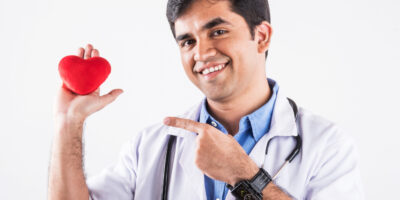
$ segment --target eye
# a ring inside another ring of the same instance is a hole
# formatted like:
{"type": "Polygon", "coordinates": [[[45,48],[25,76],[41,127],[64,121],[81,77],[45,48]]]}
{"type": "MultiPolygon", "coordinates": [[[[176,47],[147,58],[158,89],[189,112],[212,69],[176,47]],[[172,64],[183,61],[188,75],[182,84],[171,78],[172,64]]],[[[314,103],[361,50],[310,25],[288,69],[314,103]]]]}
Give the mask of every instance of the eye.
{"type": "Polygon", "coordinates": [[[212,31],[212,36],[217,36],[227,33],[227,31],[225,30],[219,29],[217,30],[213,32],[212,31]]]}
{"type": "Polygon", "coordinates": [[[189,40],[186,40],[181,43],[181,47],[183,47],[194,44],[195,42],[195,40],[191,39],[187,39],[189,40]]]}

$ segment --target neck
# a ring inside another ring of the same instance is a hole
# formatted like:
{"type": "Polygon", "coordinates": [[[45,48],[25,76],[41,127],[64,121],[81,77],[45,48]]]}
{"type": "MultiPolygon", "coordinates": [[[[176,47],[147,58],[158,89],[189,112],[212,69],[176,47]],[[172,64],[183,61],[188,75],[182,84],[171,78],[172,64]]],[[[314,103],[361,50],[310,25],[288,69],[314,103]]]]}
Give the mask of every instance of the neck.
{"type": "Polygon", "coordinates": [[[228,100],[222,101],[214,101],[207,98],[208,108],[209,113],[217,120],[227,129],[228,133],[234,136],[239,130],[239,122],[242,117],[247,115],[253,112],[259,108],[267,102],[271,96],[272,92],[270,88],[267,80],[265,76],[262,80],[257,81],[243,92],[228,100]]]}

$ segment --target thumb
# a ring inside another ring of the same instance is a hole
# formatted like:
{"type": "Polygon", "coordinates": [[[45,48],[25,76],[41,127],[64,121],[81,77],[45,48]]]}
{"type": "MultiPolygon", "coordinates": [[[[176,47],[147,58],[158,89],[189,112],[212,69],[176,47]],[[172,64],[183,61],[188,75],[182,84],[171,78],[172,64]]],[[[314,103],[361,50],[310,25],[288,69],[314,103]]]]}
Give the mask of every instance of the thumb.
{"type": "Polygon", "coordinates": [[[121,89],[115,89],[111,91],[107,94],[100,97],[99,100],[102,105],[105,106],[109,104],[115,100],[119,95],[123,93],[123,90],[121,89]]]}

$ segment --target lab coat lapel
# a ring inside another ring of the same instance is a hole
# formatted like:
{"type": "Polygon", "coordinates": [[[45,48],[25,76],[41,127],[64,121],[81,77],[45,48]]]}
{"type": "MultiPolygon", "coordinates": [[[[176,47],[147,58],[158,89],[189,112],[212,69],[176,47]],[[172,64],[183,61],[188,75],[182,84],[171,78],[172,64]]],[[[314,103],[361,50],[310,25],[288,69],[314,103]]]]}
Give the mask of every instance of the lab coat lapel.
{"type": "Polygon", "coordinates": [[[286,96],[282,92],[280,88],[277,97],[274,109],[272,116],[270,128],[269,132],[262,137],[257,143],[251,152],[249,156],[253,159],[260,168],[263,165],[265,156],[266,147],[268,143],[271,139],[275,137],[296,136],[298,135],[297,128],[294,116],[294,113],[292,108],[288,101],[286,96]]]}
{"type": "MultiPolygon", "coordinates": [[[[273,113],[269,132],[262,137],[257,143],[249,155],[258,167],[262,167],[265,160],[265,149],[268,143],[272,138],[277,137],[294,136],[298,135],[297,128],[292,107],[290,105],[286,97],[280,87],[277,97],[273,113]]],[[[177,157],[180,166],[183,170],[187,181],[189,186],[197,195],[201,199],[206,199],[204,181],[204,175],[195,164],[196,137],[195,133],[185,130],[177,128],[169,127],[169,134],[184,138],[182,144],[176,148],[180,151],[177,157]]],[[[180,117],[195,120],[197,120],[199,116],[201,103],[200,103],[180,117]]],[[[235,199],[229,191],[226,199],[235,199]]]]}
{"type": "Polygon", "coordinates": [[[205,194],[204,175],[202,171],[197,167],[195,163],[196,139],[196,134],[194,133],[186,133],[189,135],[184,138],[182,151],[179,159],[179,163],[181,166],[183,170],[186,177],[187,182],[197,194],[200,200],[201,199],[205,199],[205,194]]]}
{"type": "MultiPolygon", "coordinates": [[[[178,153],[177,156],[178,162],[180,166],[183,170],[185,178],[188,181],[187,184],[188,187],[184,187],[186,190],[190,188],[196,193],[200,200],[206,200],[204,181],[204,175],[202,171],[196,166],[195,162],[196,140],[197,134],[180,128],[169,127],[169,134],[178,136],[183,138],[182,142],[177,148],[178,153]]],[[[186,113],[179,117],[190,119],[196,121],[199,116],[201,103],[191,109],[186,113]]],[[[185,193],[189,193],[190,191],[185,191],[185,193]]]]}
{"type": "MultiPolygon", "coordinates": [[[[279,89],[276,100],[274,110],[272,116],[270,128],[269,132],[262,137],[256,144],[252,150],[249,155],[254,162],[256,163],[259,168],[263,167],[265,159],[265,155],[266,147],[268,143],[272,138],[277,137],[294,136],[298,135],[297,129],[294,116],[293,110],[287,99],[287,98],[284,94],[281,89],[279,89]]],[[[226,200],[233,200],[235,199],[229,190],[226,200]]],[[[283,163],[277,163],[278,166],[283,163]]]]}

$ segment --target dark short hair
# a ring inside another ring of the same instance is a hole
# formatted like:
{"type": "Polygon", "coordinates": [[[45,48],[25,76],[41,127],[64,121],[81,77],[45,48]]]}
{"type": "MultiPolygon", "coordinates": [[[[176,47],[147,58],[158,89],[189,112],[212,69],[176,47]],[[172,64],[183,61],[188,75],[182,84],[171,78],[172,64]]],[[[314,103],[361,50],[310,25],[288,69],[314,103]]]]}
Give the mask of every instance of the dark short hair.
{"type": "MultiPolygon", "coordinates": [[[[252,39],[254,39],[254,32],[255,26],[259,25],[262,21],[266,21],[270,24],[270,12],[269,7],[268,0],[229,0],[231,7],[231,11],[236,13],[243,17],[248,25],[249,29],[252,39]]],[[[175,22],[178,17],[183,14],[183,13],[194,0],[168,0],[166,13],[167,17],[173,36],[176,37],[175,32],[175,22]]],[[[267,59],[268,52],[266,50],[265,56],[267,59]]],[[[211,1],[218,1],[216,0],[208,0],[211,1]]]]}

